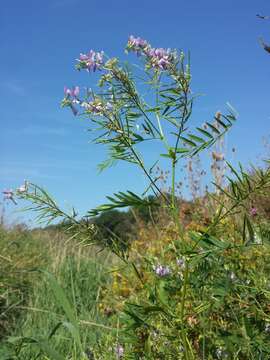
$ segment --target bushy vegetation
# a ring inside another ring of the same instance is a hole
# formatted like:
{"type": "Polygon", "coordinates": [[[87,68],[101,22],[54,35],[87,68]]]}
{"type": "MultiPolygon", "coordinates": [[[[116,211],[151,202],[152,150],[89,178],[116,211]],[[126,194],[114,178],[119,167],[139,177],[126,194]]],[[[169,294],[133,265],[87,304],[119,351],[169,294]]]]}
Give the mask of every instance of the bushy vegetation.
{"type": "Polygon", "coordinates": [[[2,276],[2,317],[5,322],[2,351],[6,359],[80,359],[105,360],[114,359],[155,360],[240,359],[270,359],[270,267],[268,261],[270,250],[269,198],[270,188],[270,169],[268,160],[260,167],[254,167],[247,172],[240,164],[236,169],[226,161],[222,148],[225,136],[236,121],[236,114],[230,105],[226,115],[218,111],[211,120],[194,127],[192,123],[192,111],[196,97],[191,90],[191,73],[189,59],[181,52],[152,47],[146,40],[130,36],[126,50],[140,56],[144,68],[121,64],[115,57],[104,62],[104,53],[91,51],[87,54],[81,54],[77,66],[77,70],[102,71],[97,91],[87,90],[82,98],[78,87],[66,88],[62,106],[71,108],[72,112],[89,118],[92,130],[97,134],[92,141],[109,147],[109,158],[99,166],[101,171],[119,161],[124,161],[138,167],[150,183],[140,196],[132,191],[119,192],[107,197],[107,203],[89,211],[81,220],[74,209],[69,213],[59,207],[49,194],[37,185],[27,182],[15,192],[5,191],[6,198],[16,203],[22,199],[30,203],[29,209],[37,213],[38,219],[48,224],[58,219],[62,225],[37,232],[21,232],[16,236],[26,239],[20,242],[22,264],[17,261],[18,253],[11,248],[13,232],[2,231],[2,241],[8,250],[1,260],[6,261],[6,268],[2,276]],[[200,177],[206,172],[199,167],[199,156],[206,149],[211,151],[212,162],[213,188],[201,192],[200,177]],[[160,144],[160,152],[157,160],[147,165],[142,153],[145,145],[153,142],[160,144]],[[181,192],[182,181],[177,183],[177,168],[186,168],[191,200],[186,200],[181,192]],[[158,163],[164,158],[171,170],[161,170],[158,163]],[[55,239],[58,230],[62,236],[55,239]],[[118,211],[126,208],[127,212],[118,211]]]}

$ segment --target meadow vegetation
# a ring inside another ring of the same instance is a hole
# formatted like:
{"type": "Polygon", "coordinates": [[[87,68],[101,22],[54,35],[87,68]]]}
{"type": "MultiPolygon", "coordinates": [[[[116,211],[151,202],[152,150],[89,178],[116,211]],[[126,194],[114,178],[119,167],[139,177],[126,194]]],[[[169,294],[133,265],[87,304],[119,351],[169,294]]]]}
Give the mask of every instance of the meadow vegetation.
{"type": "Polygon", "coordinates": [[[269,160],[246,171],[240,164],[236,168],[226,161],[224,139],[236,120],[236,112],[229,105],[227,115],[218,111],[210,121],[194,126],[191,120],[196,97],[191,90],[191,73],[189,59],[181,52],[152,47],[146,40],[130,36],[126,51],[136,53],[143,64],[141,68],[121,63],[115,58],[104,60],[104,53],[91,51],[79,57],[77,69],[90,72],[101,71],[98,88],[95,92],[88,89],[82,98],[78,87],[66,88],[62,106],[71,108],[73,113],[87,118],[94,136],[93,141],[109,148],[109,158],[98,167],[103,170],[121,160],[139,168],[150,183],[141,196],[131,191],[119,192],[107,197],[108,202],[88,212],[83,218],[79,218],[75,209],[70,212],[63,210],[47,192],[37,185],[27,182],[15,191],[5,190],[6,199],[13,202],[28,201],[29,207],[46,226],[32,230],[18,226],[11,229],[0,228],[1,261],[0,288],[1,359],[94,360],[128,359],[141,360],[159,360],[270,359],[270,200],[270,174],[269,160]],[[158,143],[162,149],[157,160],[150,164],[143,158],[144,145],[152,142],[158,143]],[[205,186],[206,169],[202,168],[200,157],[203,150],[211,154],[212,187],[205,186]],[[184,169],[184,178],[177,182],[180,169],[184,169]],[[161,165],[167,161],[164,171],[161,165]]]}

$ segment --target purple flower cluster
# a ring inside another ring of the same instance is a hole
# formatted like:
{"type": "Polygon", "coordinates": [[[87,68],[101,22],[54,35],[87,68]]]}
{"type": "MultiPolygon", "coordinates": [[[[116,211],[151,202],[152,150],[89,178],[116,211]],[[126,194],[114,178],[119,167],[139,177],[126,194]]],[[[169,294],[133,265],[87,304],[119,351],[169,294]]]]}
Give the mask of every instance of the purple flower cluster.
{"type": "Polygon", "coordinates": [[[74,86],[70,89],[65,86],[64,89],[64,93],[66,97],[77,98],[79,94],[79,90],[80,91],[78,86],[74,86]]]}
{"type": "Polygon", "coordinates": [[[137,55],[143,54],[146,56],[149,66],[156,69],[163,70],[168,70],[172,63],[174,59],[174,55],[169,49],[159,48],[152,48],[150,44],[145,40],[139,37],[134,37],[132,34],[129,38],[127,45],[127,51],[133,51],[137,53],[137,55]]]}
{"type": "Polygon", "coordinates": [[[158,275],[160,277],[164,277],[170,275],[171,271],[169,267],[168,266],[164,266],[159,264],[160,265],[153,266],[153,269],[157,276],[158,275]]]}
{"type": "Polygon", "coordinates": [[[152,67],[157,69],[164,70],[168,70],[172,62],[173,58],[173,56],[170,50],[168,48],[167,50],[163,48],[150,48],[150,49],[146,51],[146,54],[152,67]]]}
{"type": "Polygon", "coordinates": [[[92,94],[87,89],[87,96],[88,100],[83,101],[78,98],[78,96],[80,92],[80,90],[78,86],[74,86],[71,88],[64,87],[64,94],[65,96],[62,102],[62,106],[67,106],[71,108],[74,115],[78,115],[78,110],[75,106],[75,105],[79,105],[80,107],[85,109],[88,113],[92,113],[98,115],[102,115],[107,114],[112,111],[113,107],[113,105],[109,102],[104,103],[101,99],[97,98],[91,101],[89,98],[93,98],[92,94]]]}
{"type": "Polygon", "coordinates": [[[130,35],[128,41],[127,46],[127,50],[130,51],[134,51],[139,55],[142,51],[146,51],[147,48],[150,48],[150,46],[147,41],[139,37],[135,37],[132,35],[130,35]]]}
{"type": "Polygon", "coordinates": [[[65,97],[64,101],[67,103],[65,105],[70,107],[74,115],[77,115],[78,111],[74,105],[79,103],[78,97],[80,90],[78,86],[73,86],[71,89],[66,87],[64,87],[64,93],[65,97]]]}
{"type": "Polygon", "coordinates": [[[104,63],[103,59],[104,53],[103,51],[99,52],[96,52],[92,50],[90,50],[88,54],[82,54],[81,52],[79,59],[76,59],[79,61],[78,68],[79,69],[85,69],[89,72],[91,71],[95,72],[97,69],[101,69],[104,63]]]}
{"type": "Polygon", "coordinates": [[[118,344],[115,348],[115,353],[117,358],[119,359],[123,358],[124,354],[124,349],[122,345],[118,344]]]}
{"type": "Polygon", "coordinates": [[[250,210],[250,214],[253,218],[254,217],[258,215],[258,211],[256,207],[252,206],[250,210]]]}

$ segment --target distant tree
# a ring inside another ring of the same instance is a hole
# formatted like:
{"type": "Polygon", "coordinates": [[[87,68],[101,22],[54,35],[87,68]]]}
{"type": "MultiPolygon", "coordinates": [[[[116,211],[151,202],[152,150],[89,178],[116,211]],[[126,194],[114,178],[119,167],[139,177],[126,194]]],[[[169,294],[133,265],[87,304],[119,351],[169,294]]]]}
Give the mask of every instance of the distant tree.
{"type": "Polygon", "coordinates": [[[93,221],[97,228],[96,238],[100,244],[112,246],[114,243],[121,247],[122,250],[126,250],[128,247],[131,240],[135,233],[134,218],[131,212],[123,212],[116,210],[111,210],[101,214],[97,217],[93,221]]]}
{"type": "Polygon", "coordinates": [[[135,213],[139,218],[141,220],[145,223],[151,222],[153,219],[154,218],[156,217],[159,206],[156,205],[160,205],[160,201],[163,199],[160,199],[153,195],[150,195],[146,197],[146,200],[153,205],[146,207],[147,206],[143,206],[131,207],[130,211],[135,213]]]}

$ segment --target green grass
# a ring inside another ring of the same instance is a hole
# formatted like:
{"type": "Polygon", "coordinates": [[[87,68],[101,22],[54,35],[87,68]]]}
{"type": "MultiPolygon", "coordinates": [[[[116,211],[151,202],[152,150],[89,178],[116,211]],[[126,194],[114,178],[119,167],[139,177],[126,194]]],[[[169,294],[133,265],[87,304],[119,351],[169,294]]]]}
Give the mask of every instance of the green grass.
{"type": "Polygon", "coordinates": [[[1,229],[0,246],[5,249],[1,256],[1,264],[6,264],[1,272],[1,320],[4,325],[1,335],[0,354],[0,359],[46,359],[45,353],[52,358],[58,353],[64,358],[81,359],[82,348],[85,353],[99,343],[104,333],[110,331],[108,319],[100,316],[98,310],[101,288],[110,281],[107,271],[107,266],[111,261],[111,256],[105,254],[97,255],[96,250],[87,246],[74,244],[58,234],[42,232],[31,233],[23,230],[7,232],[1,229]]]}
{"type": "Polygon", "coordinates": [[[17,227],[11,231],[7,231],[0,227],[0,247],[1,247],[0,262],[0,339],[11,333],[16,326],[22,314],[20,308],[24,306],[28,303],[33,281],[38,277],[38,274],[31,274],[28,272],[38,266],[42,267],[47,265],[49,261],[46,251],[43,250],[39,241],[31,235],[31,233],[22,228],[17,227]]]}
{"type": "MultiPolygon", "coordinates": [[[[134,261],[143,277],[139,276],[132,266],[118,260],[108,251],[100,252],[98,248],[68,237],[63,232],[56,229],[30,231],[18,226],[11,230],[0,229],[0,360],[116,360],[115,347],[124,345],[125,359],[163,360],[172,359],[181,360],[176,354],[183,339],[179,337],[181,326],[181,295],[182,281],[176,261],[176,254],[171,245],[180,246],[174,232],[168,231],[162,223],[155,234],[151,225],[142,224],[138,242],[134,241],[128,259],[134,261]],[[171,267],[170,277],[159,278],[154,272],[151,261],[156,265],[158,261],[171,267]]],[[[267,360],[269,356],[270,310],[269,258],[270,250],[269,235],[270,223],[265,216],[258,215],[254,224],[257,236],[254,243],[244,245],[234,217],[217,227],[215,236],[201,238],[201,250],[208,255],[190,263],[190,281],[187,287],[186,328],[191,340],[196,359],[215,360],[218,350],[228,359],[242,360],[257,359],[267,360]]],[[[196,238],[202,234],[191,228],[189,234],[196,238]]],[[[193,226],[201,223],[199,216],[192,221],[193,226]]]]}

